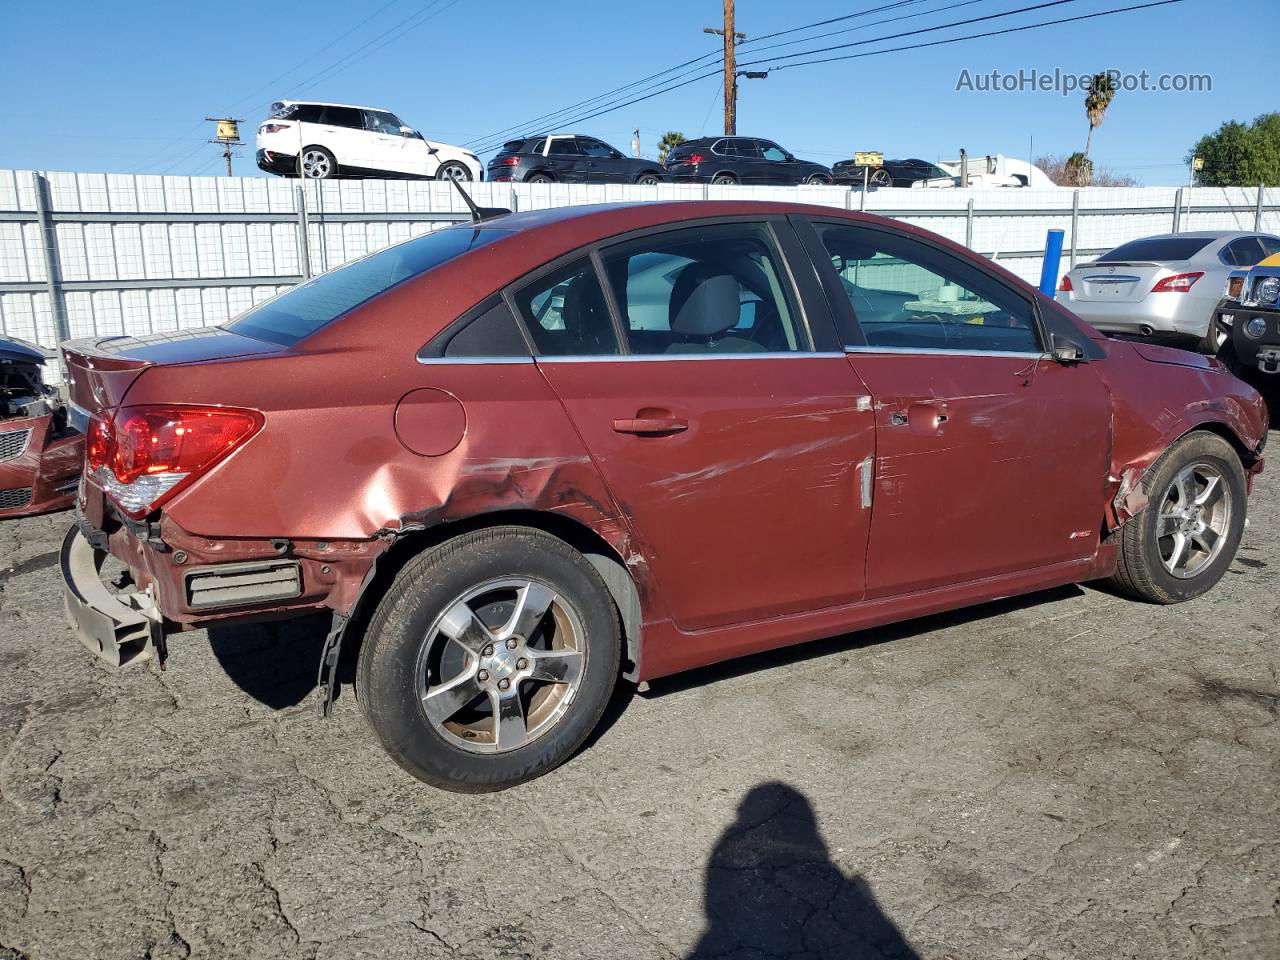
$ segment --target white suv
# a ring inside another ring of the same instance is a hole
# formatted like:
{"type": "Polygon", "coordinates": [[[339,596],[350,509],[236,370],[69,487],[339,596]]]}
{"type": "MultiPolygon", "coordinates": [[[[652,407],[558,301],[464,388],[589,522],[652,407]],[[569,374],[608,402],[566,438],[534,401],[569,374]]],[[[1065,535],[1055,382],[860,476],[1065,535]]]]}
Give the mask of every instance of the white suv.
{"type": "Polygon", "coordinates": [[[379,108],[283,99],[272,104],[270,116],[257,130],[257,164],[262,170],[286,176],[297,176],[300,156],[303,177],[318,179],[345,176],[482,180],[482,167],[475,153],[456,146],[427,140],[390,112],[379,108]]]}

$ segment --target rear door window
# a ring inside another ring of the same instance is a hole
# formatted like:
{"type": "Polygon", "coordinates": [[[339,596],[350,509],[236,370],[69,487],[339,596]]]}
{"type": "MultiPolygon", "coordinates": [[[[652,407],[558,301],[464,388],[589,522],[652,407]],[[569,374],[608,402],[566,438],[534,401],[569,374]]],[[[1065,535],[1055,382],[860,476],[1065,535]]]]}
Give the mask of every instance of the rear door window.
{"type": "Polygon", "coordinates": [[[1121,245],[1099,258],[1096,262],[1141,261],[1153,261],[1157,262],[1187,260],[1194,256],[1210,243],[1213,238],[1195,237],[1153,237],[1131,241],[1121,245]]]}
{"type": "Polygon", "coordinates": [[[1244,237],[1231,242],[1223,250],[1223,259],[1230,265],[1244,267],[1253,266],[1265,258],[1266,254],[1260,239],[1256,237],[1244,237]]]}
{"type": "Polygon", "coordinates": [[[506,231],[458,226],[442,229],[385,249],[321,275],[261,304],[226,325],[226,329],[254,338],[289,346],[311,334],[351,310],[404,281],[420,275],[444,263],[506,235],[506,231]]]}
{"type": "Polygon", "coordinates": [[[622,243],[603,251],[602,258],[611,291],[620,310],[630,353],[644,355],[745,354],[803,352],[811,349],[789,282],[766,225],[744,223],[670,232],[622,243]]]}
{"type": "Polygon", "coordinates": [[[321,122],[329,125],[355,129],[364,129],[364,123],[361,111],[355,108],[336,106],[324,106],[321,122]]]}
{"type": "Polygon", "coordinates": [[[570,137],[556,137],[551,139],[550,144],[549,155],[577,156],[582,154],[576,139],[570,137]]]}

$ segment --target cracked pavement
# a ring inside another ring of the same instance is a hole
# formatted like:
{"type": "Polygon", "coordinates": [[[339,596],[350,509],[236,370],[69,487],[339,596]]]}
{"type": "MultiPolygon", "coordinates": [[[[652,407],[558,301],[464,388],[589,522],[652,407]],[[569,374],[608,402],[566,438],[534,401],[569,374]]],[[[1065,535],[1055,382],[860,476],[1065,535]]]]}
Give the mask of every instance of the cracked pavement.
{"type": "Polygon", "coordinates": [[[1215,592],[1181,607],[1144,606],[1093,588],[1067,588],[773,653],[659,682],[650,693],[620,698],[598,740],[558,772],[509,792],[477,797],[446,795],[413,781],[380,752],[346,686],[329,721],[315,717],[313,680],[325,619],[239,627],[174,637],[169,667],[108,672],[75,642],[63,622],[56,552],[67,515],[0,524],[0,960],[243,958],[776,958],[1278,958],[1280,953],[1280,470],[1261,476],[1241,554],[1215,592]]]}

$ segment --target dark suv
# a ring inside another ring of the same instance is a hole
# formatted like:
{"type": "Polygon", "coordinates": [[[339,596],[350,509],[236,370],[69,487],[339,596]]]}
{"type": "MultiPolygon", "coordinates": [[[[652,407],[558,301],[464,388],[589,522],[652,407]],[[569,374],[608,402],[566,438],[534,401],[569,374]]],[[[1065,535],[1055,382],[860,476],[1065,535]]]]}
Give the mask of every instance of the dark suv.
{"type": "Polygon", "coordinates": [[[714,184],[781,185],[812,184],[832,184],[832,170],[820,164],[799,159],[772,141],[748,137],[710,137],[686,142],[671,150],[667,157],[667,171],[676,182],[708,182],[714,184]]]}
{"type": "Polygon", "coordinates": [[[667,177],[660,164],[652,160],[629,158],[608,144],[595,138],[579,135],[541,135],[506,142],[502,149],[488,164],[488,179],[492,181],[591,183],[633,183],[650,185],[665,181],[667,177]]]}

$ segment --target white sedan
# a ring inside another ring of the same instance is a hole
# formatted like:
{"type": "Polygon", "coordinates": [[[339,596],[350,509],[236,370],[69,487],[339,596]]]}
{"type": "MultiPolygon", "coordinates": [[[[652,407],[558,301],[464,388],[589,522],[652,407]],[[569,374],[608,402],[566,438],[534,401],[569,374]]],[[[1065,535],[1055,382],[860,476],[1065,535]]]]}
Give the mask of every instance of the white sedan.
{"type": "Polygon", "coordinates": [[[307,101],[284,100],[273,102],[270,117],[258,127],[256,160],[260,169],[280,175],[324,179],[340,176],[432,179],[481,180],[484,171],[475,153],[457,146],[428,140],[386,109],[307,101]]]}

